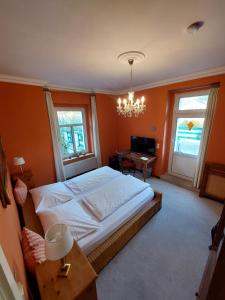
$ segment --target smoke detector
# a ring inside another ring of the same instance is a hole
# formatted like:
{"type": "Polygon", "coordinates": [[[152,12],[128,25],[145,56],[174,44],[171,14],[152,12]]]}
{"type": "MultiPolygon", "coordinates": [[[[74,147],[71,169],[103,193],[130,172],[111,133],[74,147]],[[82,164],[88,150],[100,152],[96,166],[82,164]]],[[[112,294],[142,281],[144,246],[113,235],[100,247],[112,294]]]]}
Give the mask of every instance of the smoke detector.
{"type": "Polygon", "coordinates": [[[197,32],[197,30],[198,32],[200,28],[203,27],[204,23],[203,21],[199,21],[195,22],[190,25],[186,28],[186,30],[189,34],[193,34],[197,32]]]}

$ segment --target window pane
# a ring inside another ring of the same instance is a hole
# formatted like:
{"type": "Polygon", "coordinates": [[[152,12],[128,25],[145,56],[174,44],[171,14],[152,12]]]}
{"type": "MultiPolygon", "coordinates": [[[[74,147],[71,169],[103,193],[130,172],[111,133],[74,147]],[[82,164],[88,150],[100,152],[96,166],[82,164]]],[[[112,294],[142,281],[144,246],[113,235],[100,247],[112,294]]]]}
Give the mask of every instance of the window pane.
{"type": "Polygon", "coordinates": [[[79,124],[83,122],[82,119],[82,112],[80,111],[57,111],[57,113],[59,125],[79,124]]]}
{"type": "Polygon", "coordinates": [[[60,133],[61,141],[62,153],[63,157],[68,157],[68,156],[73,154],[74,153],[74,149],[72,135],[72,128],[70,127],[60,127],[60,133]]]}
{"type": "Polygon", "coordinates": [[[86,151],[85,138],[84,134],[84,130],[83,126],[75,126],[73,127],[74,131],[74,136],[76,148],[76,152],[84,152],[86,151]]]}
{"type": "Polygon", "coordinates": [[[175,144],[174,151],[177,152],[194,155],[198,155],[201,141],[204,122],[204,118],[177,118],[176,136],[175,140],[175,144]]]}
{"type": "Polygon", "coordinates": [[[202,109],[206,109],[208,100],[208,95],[201,95],[203,96],[185,97],[180,98],[179,103],[179,110],[189,110],[202,109]]]}

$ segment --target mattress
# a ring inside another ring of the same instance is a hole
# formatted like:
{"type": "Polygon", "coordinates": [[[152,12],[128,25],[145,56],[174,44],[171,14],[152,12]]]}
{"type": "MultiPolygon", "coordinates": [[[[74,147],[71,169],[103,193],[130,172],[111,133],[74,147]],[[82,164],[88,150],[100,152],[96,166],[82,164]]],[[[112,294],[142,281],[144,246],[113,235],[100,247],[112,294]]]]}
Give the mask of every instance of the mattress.
{"type": "Polygon", "coordinates": [[[113,214],[109,216],[101,222],[98,223],[102,225],[97,231],[89,235],[78,241],[79,245],[84,252],[87,255],[98,246],[103,242],[119,228],[133,217],[151,201],[154,197],[154,193],[151,188],[147,188],[142,192],[116,210],[113,214]]]}

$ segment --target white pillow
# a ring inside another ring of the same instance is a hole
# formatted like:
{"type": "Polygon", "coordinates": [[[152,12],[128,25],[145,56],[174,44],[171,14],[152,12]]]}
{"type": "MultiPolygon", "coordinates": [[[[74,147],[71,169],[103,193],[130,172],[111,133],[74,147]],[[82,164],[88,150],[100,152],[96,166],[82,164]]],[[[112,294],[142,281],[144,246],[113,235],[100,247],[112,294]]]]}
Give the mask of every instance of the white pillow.
{"type": "Polygon", "coordinates": [[[73,178],[64,182],[65,185],[72,190],[73,194],[81,196],[84,193],[89,192],[94,189],[97,188],[111,180],[121,175],[120,171],[116,171],[111,168],[107,166],[105,166],[76,177],[73,178]]]}
{"type": "Polygon", "coordinates": [[[36,212],[38,212],[39,209],[43,209],[52,207],[70,200],[76,197],[74,195],[62,182],[57,182],[59,183],[55,183],[35,188],[30,190],[34,204],[36,212]]]}
{"type": "Polygon", "coordinates": [[[79,203],[75,199],[48,209],[38,211],[38,215],[42,224],[45,233],[52,225],[57,224],[67,224],[75,240],[77,241],[91,233],[95,231],[100,227],[99,223],[94,220],[88,213],[86,213],[79,203]]]}

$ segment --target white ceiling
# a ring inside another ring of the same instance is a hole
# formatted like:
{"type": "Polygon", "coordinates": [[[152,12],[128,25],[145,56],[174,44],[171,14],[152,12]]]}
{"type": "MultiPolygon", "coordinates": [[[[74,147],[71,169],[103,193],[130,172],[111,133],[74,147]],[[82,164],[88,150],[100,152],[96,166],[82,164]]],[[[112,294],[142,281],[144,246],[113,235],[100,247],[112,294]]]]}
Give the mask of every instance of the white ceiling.
{"type": "Polygon", "coordinates": [[[129,86],[128,75],[129,69],[128,65],[121,65],[117,60],[117,56],[122,52],[133,50],[143,51],[146,55],[144,62],[135,66],[134,71],[134,86],[143,85],[220,67],[225,65],[225,40],[224,36],[225,22],[225,0],[131,0],[0,0],[0,73],[37,79],[46,81],[52,84],[63,85],[68,87],[117,91],[125,89],[129,86]],[[185,32],[185,27],[198,20],[203,20],[206,24],[198,33],[191,35],[185,32]]]}

